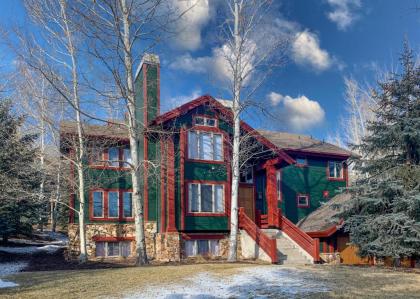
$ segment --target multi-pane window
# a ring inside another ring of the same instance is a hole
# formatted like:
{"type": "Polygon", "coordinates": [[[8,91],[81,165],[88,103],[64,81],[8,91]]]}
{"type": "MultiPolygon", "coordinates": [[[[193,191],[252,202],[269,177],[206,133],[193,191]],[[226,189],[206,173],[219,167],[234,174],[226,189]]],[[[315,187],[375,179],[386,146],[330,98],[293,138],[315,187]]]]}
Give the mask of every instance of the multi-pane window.
{"type": "Polygon", "coordinates": [[[277,191],[276,189],[277,193],[277,200],[280,201],[281,199],[281,172],[282,171],[278,170],[276,172],[276,183],[277,191]]]}
{"type": "Polygon", "coordinates": [[[195,131],[190,131],[188,135],[188,157],[191,159],[207,160],[222,161],[223,159],[222,134],[215,133],[211,132],[195,131]]]}
{"type": "Polygon", "coordinates": [[[200,116],[196,116],[195,119],[195,124],[198,125],[214,127],[216,127],[216,120],[213,118],[204,117],[200,116]]]}
{"type": "Polygon", "coordinates": [[[98,147],[91,147],[89,153],[89,160],[92,165],[103,165],[104,163],[103,153],[103,149],[98,147]]]}
{"type": "Polygon", "coordinates": [[[128,218],[133,216],[132,213],[132,193],[130,192],[123,192],[123,217],[128,218]]]}
{"type": "Polygon", "coordinates": [[[219,240],[188,240],[186,241],[185,242],[185,254],[187,257],[201,255],[207,255],[218,256],[219,254],[219,240]]]}
{"type": "Polygon", "coordinates": [[[214,213],[224,213],[224,189],[223,185],[211,184],[205,184],[191,183],[188,185],[189,197],[189,212],[194,212],[201,213],[199,212],[214,213]]]}
{"type": "Polygon", "coordinates": [[[251,184],[253,183],[253,171],[252,167],[248,167],[244,169],[240,172],[240,183],[244,183],[251,184]]]}
{"type": "Polygon", "coordinates": [[[118,218],[119,216],[119,193],[117,192],[111,191],[113,192],[108,192],[108,217],[113,218],[118,218]]]}
{"type": "Polygon", "coordinates": [[[97,242],[95,243],[96,247],[96,256],[99,257],[119,257],[117,256],[127,257],[131,255],[131,242],[129,241],[122,241],[118,242],[97,242]]]}
{"type": "Polygon", "coordinates": [[[98,146],[94,146],[89,149],[89,160],[91,165],[97,166],[120,167],[129,167],[132,161],[131,156],[131,152],[129,146],[113,146],[105,149],[98,146]]]}
{"type": "Polygon", "coordinates": [[[103,206],[104,208],[103,199],[104,193],[101,191],[94,191],[93,194],[93,217],[103,217],[103,206]]]}
{"type": "Polygon", "coordinates": [[[307,195],[298,195],[297,198],[297,206],[302,208],[306,208],[309,207],[309,196],[307,195]]]}
{"type": "Polygon", "coordinates": [[[343,163],[341,162],[333,161],[329,161],[328,164],[328,170],[329,178],[343,178],[343,163]]]}

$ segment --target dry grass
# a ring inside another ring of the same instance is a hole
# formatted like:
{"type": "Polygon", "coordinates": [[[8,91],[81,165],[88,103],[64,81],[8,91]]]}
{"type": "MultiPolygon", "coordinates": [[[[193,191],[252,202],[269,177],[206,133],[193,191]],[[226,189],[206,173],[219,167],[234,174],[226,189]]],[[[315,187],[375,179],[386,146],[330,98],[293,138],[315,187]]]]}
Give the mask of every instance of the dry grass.
{"type": "MultiPolygon", "coordinates": [[[[213,264],[178,265],[174,266],[150,266],[142,268],[133,267],[114,269],[82,270],[21,273],[7,278],[18,283],[20,287],[8,289],[0,289],[0,297],[21,298],[73,298],[120,297],[127,294],[140,291],[147,286],[164,286],[169,283],[183,283],[184,279],[195,275],[201,272],[209,272],[218,276],[226,276],[238,273],[243,267],[258,267],[258,265],[242,264],[226,264],[217,263],[213,264]]],[[[384,269],[335,266],[308,266],[298,268],[313,274],[316,280],[329,286],[331,292],[316,294],[311,294],[311,298],[420,298],[420,274],[399,272],[384,269]]]]}

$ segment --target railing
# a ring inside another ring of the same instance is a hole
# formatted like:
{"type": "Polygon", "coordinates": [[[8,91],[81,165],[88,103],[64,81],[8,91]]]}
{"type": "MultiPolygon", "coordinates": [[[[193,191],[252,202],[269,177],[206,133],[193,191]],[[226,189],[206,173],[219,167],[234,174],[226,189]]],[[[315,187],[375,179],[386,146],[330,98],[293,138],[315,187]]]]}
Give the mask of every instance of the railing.
{"type": "Polygon", "coordinates": [[[311,238],[310,236],[300,229],[284,216],[282,218],[282,231],[284,232],[295,242],[304,250],[314,258],[314,262],[318,262],[320,258],[319,257],[319,238],[311,238]]]}
{"type": "Polygon", "coordinates": [[[245,210],[241,207],[239,210],[239,228],[245,230],[251,238],[255,241],[258,246],[268,254],[270,258],[272,263],[276,263],[278,259],[277,258],[277,248],[276,239],[272,239],[265,235],[251,219],[245,214],[245,210]]]}

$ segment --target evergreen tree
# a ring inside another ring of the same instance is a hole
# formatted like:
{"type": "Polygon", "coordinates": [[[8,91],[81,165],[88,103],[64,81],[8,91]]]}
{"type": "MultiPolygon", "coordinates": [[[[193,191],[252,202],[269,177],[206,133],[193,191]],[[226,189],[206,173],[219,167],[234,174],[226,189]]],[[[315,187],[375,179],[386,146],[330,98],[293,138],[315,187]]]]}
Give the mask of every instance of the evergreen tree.
{"type": "Polygon", "coordinates": [[[10,101],[0,100],[0,204],[0,235],[6,243],[9,236],[19,234],[23,234],[27,235],[31,234],[33,225],[39,220],[38,213],[42,204],[38,200],[38,195],[37,191],[39,187],[41,176],[34,163],[37,156],[37,150],[34,145],[37,136],[32,134],[23,134],[20,129],[24,121],[23,117],[16,116],[12,114],[10,101]]]}
{"type": "Polygon", "coordinates": [[[360,256],[381,257],[420,257],[420,251],[420,143],[420,67],[415,65],[412,52],[406,42],[403,53],[400,58],[402,69],[401,74],[390,74],[389,79],[379,83],[379,89],[373,93],[379,108],[375,111],[376,120],[369,123],[368,128],[370,134],[362,140],[360,145],[354,147],[361,152],[363,157],[355,160],[355,168],[362,174],[360,179],[350,189],[352,200],[343,215],[345,219],[345,230],[350,233],[351,242],[359,247],[360,256]]]}

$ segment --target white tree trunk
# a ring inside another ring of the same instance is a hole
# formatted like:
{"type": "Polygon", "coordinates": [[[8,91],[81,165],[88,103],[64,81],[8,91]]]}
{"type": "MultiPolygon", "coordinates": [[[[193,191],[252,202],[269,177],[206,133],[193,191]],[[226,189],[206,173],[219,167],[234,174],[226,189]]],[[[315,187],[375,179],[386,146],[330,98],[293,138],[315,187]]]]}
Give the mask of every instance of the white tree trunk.
{"type": "Polygon", "coordinates": [[[129,12],[126,4],[126,0],[120,0],[123,18],[123,30],[124,56],[124,60],[127,83],[127,106],[129,117],[129,135],[132,163],[131,175],[132,181],[132,186],[133,190],[132,195],[135,223],[136,255],[136,265],[143,265],[147,263],[146,245],[145,240],[143,204],[142,206],[140,190],[142,185],[141,182],[141,169],[142,165],[139,160],[138,151],[138,145],[140,140],[138,122],[136,116],[136,107],[134,87],[133,67],[130,38],[130,27],[129,12]]]}
{"type": "Polygon", "coordinates": [[[233,262],[237,260],[237,247],[238,225],[238,202],[240,167],[239,168],[240,148],[240,102],[241,80],[240,74],[241,74],[240,42],[239,29],[239,3],[235,0],[234,7],[234,29],[235,51],[234,57],[235,59],[235,64],[233,72],[234,99],[233,100],[233,127],[234,134],[233,138],[232,167],[231,203],[230,231],[229,252],[228,261],[233,262]]]}

